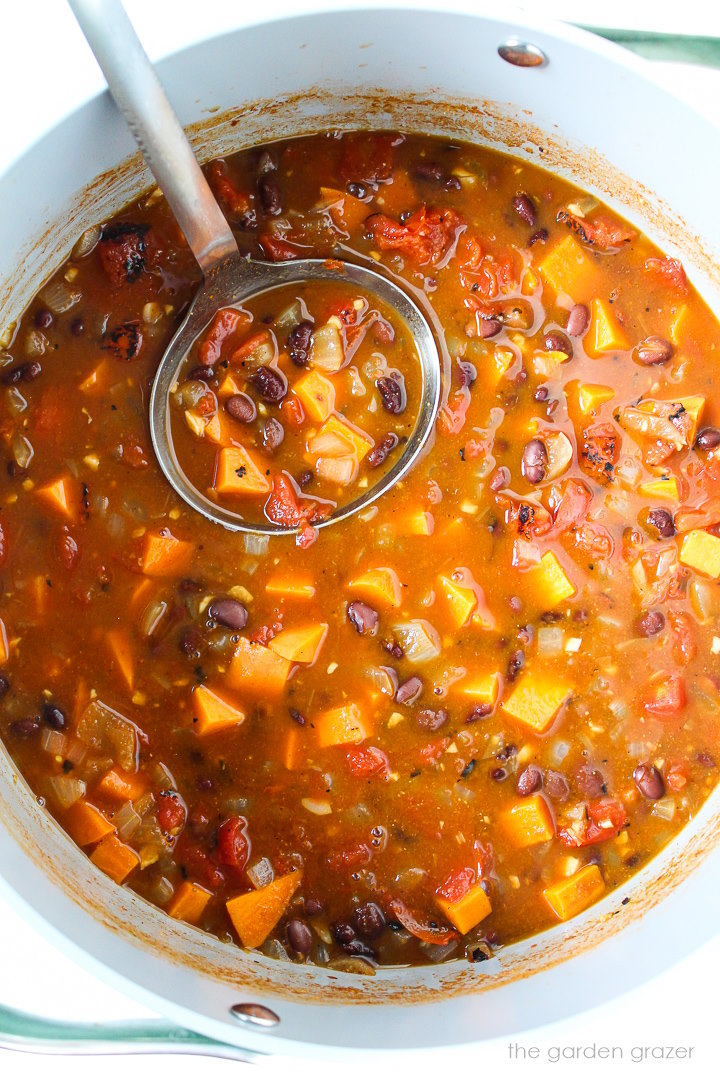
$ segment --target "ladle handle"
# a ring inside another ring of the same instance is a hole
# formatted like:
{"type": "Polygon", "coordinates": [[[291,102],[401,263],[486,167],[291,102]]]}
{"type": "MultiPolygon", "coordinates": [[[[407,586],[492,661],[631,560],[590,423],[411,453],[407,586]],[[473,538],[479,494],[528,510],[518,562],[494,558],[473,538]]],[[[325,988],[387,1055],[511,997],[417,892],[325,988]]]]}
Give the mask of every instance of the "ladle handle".
{"type": "Polygon", "coordinates": [[[217,263],[238,252],[233,234],[201,170],[182,127],[122,5],[119,0],[67,0],[106,78],[111,94],[124,117],[177,220],[199,265],[206,276],[217,263]]]}

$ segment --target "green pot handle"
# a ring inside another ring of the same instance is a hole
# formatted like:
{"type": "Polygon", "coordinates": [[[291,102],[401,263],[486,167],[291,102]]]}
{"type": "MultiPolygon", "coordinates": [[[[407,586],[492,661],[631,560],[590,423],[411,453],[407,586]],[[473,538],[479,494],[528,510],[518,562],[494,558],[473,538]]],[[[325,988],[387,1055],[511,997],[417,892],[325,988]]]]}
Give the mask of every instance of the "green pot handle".
{"type": "MultiPolygon", "coordinates": [[[[189,1054],[228,1058],[249,1063],[255,1063],[262,1055],[211,1039],[161,1020],[92,1024],[51,1021],[0,1005],[0,1049],[53,1054],[153,1054],[160,1053],[189,1054]]],[[[624,47],[648,60],[680,62],[720,68],[720,38],[679,35],[585,26],[586,30],[624,47]]]]}

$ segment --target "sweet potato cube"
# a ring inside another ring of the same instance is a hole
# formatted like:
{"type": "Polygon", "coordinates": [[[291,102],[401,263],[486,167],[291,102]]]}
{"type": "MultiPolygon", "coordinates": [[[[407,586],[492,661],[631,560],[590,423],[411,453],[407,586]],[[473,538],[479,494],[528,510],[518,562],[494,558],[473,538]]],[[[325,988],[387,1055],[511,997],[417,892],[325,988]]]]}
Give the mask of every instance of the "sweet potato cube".
{"type": "Polygon", "coordinates": [[[364,221],[368,214],[368,207],[365,202],[341,190],[321,186],[320,191],[325,208],[336,226],[351,233],[355,231],[364,221]]]}
{"type": "Polygon", "coordinates": [[[241,638],[236,648],[226,679],[227,685],[233,689],[274,697],[279,696],[283,691],[292,667],[290,662],[265,646],[251,642],[245,638],[241,638]]]}
{"type": "Polygon", "coordinates": [[[225,699],[205,685],[201,684],[192,689],[192,701],[194,728],[198,735],[214,734],[229,727],[237,726],[243,723],[245,719],[245,713],[234,704],[225,699]]]}
{"type": "Polygon", "coordinates": [[[315,595],[316,590],[312,579],[295,573],[276,575],[267,582],[265,591],[272,595],[279,595],[285,598],[300,600],[312,599],[315,595]]]}
{"type": "Polygon", "coordinates": [[[695,529],[686,534],[683,538],[679,556],[680,563],[702,574],[716,579],[720,577],[720,538],[701,529],[695,529]]]}
{"type": "Polygon", "coordinates": [[[680,496],[677,478],[673,476],[668,478],[661,478],[646,482],[640,485],[640,493],[653,499],[662,498],[678,503],[680,496]]]}
{"type": "Polygon", "coordinates": [[[218,452],[214,489],[218,494],[240,496],[257,496],[270,493],[271,487],[271,479],[255,462],[246,448],[237,446],[223,448],[218,452]]]}
{"type": "Polygon", "coordinates": [[[270,641],[269,648],[277,654],[292,663],[313,664],[317,658],[327,635],[328,624],[322,623],[314,623],[302,627],[283,630],[270,641]]]}
{"type": "Polygon", "coordinates": [[[555,837],[555,827],[553,817],[547,802],[541,794],[536,794],[520,800],[502,815],[501,819],[504,830],[516,847],[527,847],[547,842],[555,837]]]}
{"type": "Polygon", "coordinates": [[[217,393],[219,397],[224,398],[236,395],[243,392],[242,387],[232,374],[228,372],[218,388],[217,393]]]}
{"type": "Polygon", "coordinates": [[[500,678],[497,672],[470,676],[458,686],[459,692],[465,696],[471,698],[478,704],[486,704],[494,707],[498,697],[500,678]]]}
{"type": "Polygon", "coordinates": [[[167,909],[167,913],[172,917],[195,925],[201,917],[212,895],[209,891],[196,883],[184,880],[177,889],[167,909]]]}
{"type": "Polygon", "coordinates": [[[50,483],[36,489],[36,494],[54,511],[71,520],[75,517],[75,509],[73,505],[72,482],[69,477],[62,477],[50,483]]]}
{"type": "Polygon", "coordinates": [[[166,527],[155,533],[146,533],[143,540],[143,548],[141,560],[142,572],[150,577],[158,577],[171,576],[181,571],[190,560],[194,551],[194,546],[191,542],[182,541],[173,536],[166,527]]]}
{"type": "Polygon", "coordinates": [[[690,417],[692,422],[687,434],[687,441],[688,445],[693,445],[696,436],[700,418],[704,409],[706,398],[700,395],[693,395],[679,398],[677,402],[684,410],[686,416],[690,417]]]}
{"type": "Polygon", "coordinates": [[[134,656],[129,636],[126,630],[116,629],[107,632],[106,639],[110,650],[111,658],[121,675],[129,691],[133,691],[134,681],[134,656]]]}
{"type": "Polygon", "coordinates": [[[337,416],[331,415],[325,422],[319,432],[319,437],[330,435],[335,435],[349,444],[354,451],[358,461],[362,461],[373,447],[373,441],[363,432],[337,416]]]}
{"type": "Polygon", "coordinates": [[[98,842],[105,837],[115,832],[114,826],[96,807],[84,800],[80,800],[71,806],[66,813],[64,820],[67,830],[80,847],[85,847],[98,842]]]}
{"type": "Polygon", "coordinates": [[[6,629],[4,622],[1,618],[0,621],[0,664],[3,664],[7,662],[9,658],[9,646],[6,629]]]}
{"type": "Polygon", "coordinates": [[[450,901],[440,896],[435,896],[437,906],[461,934],[466,934],[490,914],[492,910],[490,900],[479,882],[470,889],[459,901],[450,901]]]}
{"type": "Polygon", "coordinates": [[[140,864],[139,854],[133,849],[119,840],[115,835],[106,837],[95,847],[90,856],[92,862],[102,870],[116,882],[120,885],[140,864]]]}
{"type": "Polygon", "coordinates": [[[318,422],[325,422],[333,412],[335,407],[335,386],[331,380],[317,371],[311,369],[295,383],[293,389],[303,406],[308,417],[312,420],[318,422]]]}
{"type": "Polygon", "coordinates": [[[669,331],[668,335],[671,342],[676,346],[681,346],[688,332],[690,320],[690,312],[687,304],[682,304],[677,310],[669,326],[669,331]]]}
{"type": "Polygon", "coordinates": [[[543,896],[555,915],[563,921],[573,917],[598,900],[605,891],[605,884],[599,867],[595,863],[584,866],[571,877],[559,881],[543,891],[543,896]]]}
{"type": "Polygon", "coordinates": [[[576,589],[566,574],[559,561],[553,552],[546,552],[541,558],[538,565],[525,572],[524,577],[525,582],[529,583],[534,595],[545,610],[551,610],[563,601],[575,595],[576,589]]]}
{"type": "Polygon", "coordinates": [[[206,421],[195,409],[186,409],[184,413],[184,417],[187,425],[191,432],[198,438],[204,438],[206,421]]]}
{"type": "Polygon", "coordinates": [[[386,606],[399,607],[402,599],[402,589],[399,577],[393,569],[385,567],[371,569],[349,581],[348,587],[370,601],[386,606]]]}
{"type": "Polygon", "coordinates": [[[133,801],[141,796],[146,791],[146,785],[142,778],[137,775],[128,773],[116,766],[107,772],[98,783],[98,790],[105,798],[112,799],[122,802],[133,801]]]}
{"type": "Polygon", "coordinates": [[[551,249],[540,263],[538,269],[545,282],[557,293],[565,292],[576,301],[585,299],[591,294],[597,275],[596,268],[591,258],[572,236],[568,235],[551,249]]]}
{"type": "Polygon", "coordinates": [[[445,575],[439,575],[440,590],[448,608],[454,625],[459,629],[467,623],[472,613],[477,606],[477,597],[473,589],[462,584],[445,575]]]}
{"type": "Polygon", "coordinates": [[[589,328],[583,339],[585,348],[589,355],[596,357],[605,352],[629,349],[629,341],[624,331],[612,313],[609,306],[601,300],[595,299],[591,303],[591,316],[589,328]]]}
{"type": "Polygon", "coordinates": [[[85,393],[101,389],[107,381],[110,371],[110,364],[104,359],[79,385],[80,391],[85,393]]]}
{"type": "Polygon", "coordinates": [[[516,684],[502,707],[508,715],[524,724],[540,735],[549,729],[561,707],[570,695],[573,687],[554,674],[538,672],[529,672],[516,684]]]}
{"type": "Polygon", "coordinates": [[[358,705],[353,703],[327,710],[314,720],[314,726],[319,746],[323,748],[331,746],[354,743],[361,743],[371,735],[371,730],[358,705]]]}
{"type": "Polygon", "coordinates": [[[608,386],[600,384],[580,383],[577,390],[578,406],[581,413],[585,416],[591,415],[597,411],[602,404],[610,400],[614,397],[614,392],[612,388],[608,386]]]}
{"type": "Polygon", "coordinates": [[[257,948],[261,946],[283,915],[301,881],[301,871],[296,870],[277,878],[267,885],[248,893],[242,894],[227,901],[226,907],[231,920],[243,946],[247,948],[257,948]]]}
{"type": "Polygon", "coordinates": [[[433,534],[434,530],[434,519],[431,513],[420,510],[416,510],[408,514],[406,518],[399,523],[400,532],[404,535],[413,536],[429,536],[433,534]]]}

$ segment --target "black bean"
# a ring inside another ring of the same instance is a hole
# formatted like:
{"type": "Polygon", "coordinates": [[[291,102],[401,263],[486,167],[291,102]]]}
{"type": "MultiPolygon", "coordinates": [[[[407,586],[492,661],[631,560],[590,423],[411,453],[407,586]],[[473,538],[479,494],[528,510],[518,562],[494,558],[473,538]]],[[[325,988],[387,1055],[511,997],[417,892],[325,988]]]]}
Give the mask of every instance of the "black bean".
{"type": "Polygon", "coordinates": [[[278,216],[282,211],[282,198],[278,182],[275,176],[271,173],[265,173],[258,181],[258,191],[260,202],[265,213],[270,216],[278,216]]]}
{"type": "Polygon", "coordinates": [[[665,618],[662,612],[655,610],[649,610],[642,615],[638,621],[637,628],[640,635],[647,637],[655,636],[663,630],[665,626],[665,618]]]}
{"type": "Polygon", "coordinates": [[[423,688],[423,684],[422,679],[417,675],[412,676],[399,686],[395,695],[395,701],[400,704],[410,705],[416,701],[422,692],[423,688]]]}
{"type": "Polygon", "coordinates": [[[308,917],[316,917],[323,913],[324,907],[321,901],[315,898],[311,897],[304,900],[304,911],[308,917]]]}
{"type": "Polygon", "coordinates": [[[457,363],[459,371],[459,383],[460,387],[472,387],[477,379],[477,370],[474,364],[468,361],[458,359],[457,363]]]}
{"type": "Polygon", "coordinates": [[[654,765],[647,763],[641,763],[633,770],[633,778],[636,786],[642,795],[649,799],[654,800],[662,798],[665,793],[665,786],[663,778],[659,771],[654,765]]]}
{"type": "Polygon", "coordinates": [[[602,773],[590,765],[582,765],[576,770],[574,779],[579,791],[587,798],[592,799],[596,799],[603,795],[606,791],[604,778],[602,773]]]}
{"type": "Polygon", "coordinates": [[[24,718],[15,720],[11,722],[9,729],[11,736],[21,739],[27,739],[37,734],[40,728],[40,718],[37,716],[29,716],[24,718]]]}
{"type": "Polygon", "coordinates": [[[288,710],[290,716],[292,720],[300,726],[305,726],[307,722],[306,718],[301,712],[296,709],[290,707],[288,710]]]}
{"type": "Polygon", "coordinates": [[[367,463],[374,468],[378,467],[384,463],[389,455],[397,446],[399,441],[397,436],[393,433],[388,433],[370,452],[367,457],[367,463]]]}
{"type": "Polygon", "coordinates": [[[260,177],[276,170],[277,168],[277,162],[274,156],[267,150],[263,150],[260,154],[258,158],[256,170],[257,176],[260,177]]]}
{"type": "Polygon", "coordinates": [[[465,724],[477,722],[486,718],[493,712],[493,706],[486,702],[475,705],[469,712],[465,719],[465,724]]]}
{"type": "Polygon", "coordinates": [[[530,763],[519,775],[516,782],[516,789],[518,794],[524,797],[529,795],[539,790],[542,786],[543,781],[542,770],[536,765],[530,763]]]}
{"type": "Polygon", "coordinates": [[[260,366],[250,376],[250,381],[258,392],[264,401],[273,404],[279,403],[286,396],[288,389],[287,380],[283,373],[274,368],[266,366],[260,366]]]}
{"type": "Polygon", "coordinates": [[[406,401],[404,389],[398,380],[389,376],[385,376],[377,380],[376,384],[381,397],[382,403],[385,409],[392,414],[396,415],[402,413],[405,407],[406,401]]]}
{"type": "Polygon", "coordinates": [[[670,538],[675,534],[675,530],[673,518],[670,512],[664,508],[656,508],[648,511],[647,518],[647,522],[651,527],[655,529],[662,538],[670,538]]]}
{"type": "Polygon", "coordinates": [[[442,728],[449,721],[449,715],[445,709],[434,710],[428,709],[420,709],[416,716],[416,720],[419,726],[425,730],[434,732],[442,728]]]}
{"type": "Polygon", "coordinates": [[[44,722],[52,729],[56,731],[62,731],[66,728],[67,722],[64,711],[56,705],[50,702],[45,702],[43,705],[42,714],[44,722]]]}
{"type": "Polygon", "coordinates": [[[549,235],[547,228],[540,228],[531,234],[528,240],[528,246],[532,246],[538,242],[545,243],[549,235]]]}
{"type": "Polygon", "coordinates": [[[359,634],[367,634],[374,635],[377,631],[379,623],[379,618],[378,613],[367,604],[361,601],[353,601],[347,605],[347,615],[348,619],[359,634]]]}
{"type": "Polygon", "coordinates": [[[247,608],[237,600],[229,597],[214,599],[206,610],[210,619],[218,624],[234,630],[242,630],[246,626],[248,618],[247,608]]]}
{"type": "Polygon", "coordinates": [[[370,958],[374,958],[376,954],[372,948],[356,938],[342,945],[343,950],[350,956],[361,956],[370,958]]]}
{"type": "Polygon", "coordinates": [[[10,683],[6,676],[0,674],[0,699],[4,698],[10,690],[10,683]]]}
{"type": "Polygon", "coordinates": [[[527,224],[531,227],[535,225],[536,219],[536,213],[534,205],[528,194],[522,193],[516,194],[512,201],[513,208],[518,216],[527,224]]]}
{"type": "Polygon", "coordinates": [[[416,165],[414,171],[416,177],[420,179],[439,183],[445,179],[445,170],[438,163],[421,162],[416,165]]]}
{"type": "Polygon", "coordinates": [[[83,317],[76,317],[71,324],[71,331],[74,336],[78,337],[83,335],[85,331],[85,325],[83,317]]]}
{"type": "Polygon", "coordinates": [[[23,382],[30,382],[37,378],[42,372],[42,365],[37,361],[29,361],[3,373],[2,378],[3,384],[11,386],[23,382]]]}
{"type": "Polygon", "coordinates": [[[720,446],[720,429],[708,426],[702,429],[697,436],[695,444],[696,448],[703,450],[711,450],[720,446]]]}
{"type": "Polygon", "coordinates": [[[568,358],[572,358],[573,354],[573,347],[567,335],[559,330],[548,330],[544,336],[544,344],[547,351],[559,352],[565,354],[568,358]]]}
{"type": "Polygon", "coordinates": [[[646,366],[662,365],[668,362],[672,358],[674,351],[672,344],[665,339],[657,336],[649,336],[638,344],[634,356],[640,363],[646,366]]]}
{"type": "Polygon", "coordinates": [[[385,649],[394,659],[398,660],[404,658],[404,651],[400,645],[397,642],[389,640],[382,643],[385,649]]]}
{"type": "Polygon", "coordinates": [[[264,424],[262,430],[262,439],[265,449],[270,452],[277,450],[282,443],[285,435],[284,428],[280,421],[275,418],[270,418],[264,424]]]}
{"type": "Polygon", "coordinates": [[[365,199],[368,193],[366,185],[360,182],[351,182],[346,183],[346,190],[349,195],[359,200],[365,199]]]}
{"type": "Polygon", "coordinates": [[[454,190],[461,190],[462,186],[461,182],[459,178],[451,175],[444,180],[442,184],[443,189],[447,191],[454,190]]]}
{"type": "Polygon", "coordinates": [[[545,478],[548,461],[547,449],[541,439],[535,438],[526,443],[522,456],[522,475],[532,484],[538,484],[545,478]]]}
{"type": "Polygon", "coordinates": [[[34,320],[35,326],[41,329],[47,329],[53,324],[54,320],[52,312],[46,308],[41,308],[35,313],[34,320]]]}
{"type": "Polygon", "coordinates": [[[492,338],[502,331],[503,325],[500,320],[493,318],[480,319],[478,327],[479,336],[483,339],[492,338]]]}
{"type": "Polygon", "coordinates": [[[239,393],[233,395],[226,400],[225,404],[225,408],[230,416],[242,423],[249,423],[253,421],[258,413],[255,404],[249,396],[243,393],[239,393]]]}
{"type": "Polygon", "coordinates": [[[575,304],[570,311],[566,328],[569,335],[573,337],[579,337],[583,335],[587,329],[590,321],[590,315],[589,310],[585,304],[575,304]]]}
{"type": "Polygon", "coordinates": [[[313,324],[307,320],[303,320],[292,328],[288,336],[288,350],[291,361],[298,367],[306,367],[309,361],[309,354],[312,344],[313,324]]]}
{"type": "Polygon", "coordinates": [[[525,656],[523,650],[515,650],[509,658],[506,672],[506,676],[509,682],[513,682],[524,666],[525,660],[525,656]]]}
{"type": "Polygon", "coordinates": [[[346,944],[355,939],[355,930],[350,924],[341,921],[337,921],[331,925],[331,931],[335,940],[340,944],[346,944]]]}
{"type": "Polygon", "coordinates": [[[492,474],[489,485],[492,491],[496,492],[501,490],[509,485],[511,478],[510,470],[504,466],[499,466],[492,474]]]}
{"type": "Polygon", "coordinates": [[[565,801],[569,795],[570,789],[569,783],[563,774],[554,770],[546,770],[544,778],[544,791],[553,799],[559,801],[565,801]]]}
{"type": "Polygon", "coordinates": [[[199,365],[190,371],[187,377],[188,381],[201,381],[208,383],[215,377],[215,369],[210,365],[199,365]]]}
{"type": "Polygon", "coordinates": [[[717,765],[712,755],[705,751],[699,751],[696,755],[696,762],[706,768],[713,768],[717,765]]]}
{"type": "Polygon", "coordinates": [[[543,386],[538,387],[534,393],[533,397],[536,402],[541,402],[546,401],[549,395],[549,391],[547,387],[543,386]]]}
{"type": "Polygon", "coordinates": [[[497,767],[492,769],[490,774],[492,779],[498,782],[504,781],[507,777],[507,770],[501,767],[497,767]]]}
{"type": "Polygon", "coordinates": [[[303,490],[308,487],[314,478],[314,473],[310,470],[303,470],[296,478],[299,487],[303,490]]]}
{"type": "Polygon", "coordinates": [[[188,627],[181,632],[178,643],[181,652],[186,656],[190,658],[197,658],[200,656],[204,642],[198,630],[193,627],[188,627]]]}
{"type": "Polygon", "coordinates": [[[204,587],[201,582],[194,579],[186,578],[185,579],[181,579],[177,586],[177,591],[182,595],[191,595],[202,591],[204,587]]]}
{"type": "Polygon", "coordinates": [[[293,950],[303,956],[308,956],[311,950],[313,941],[312,932],[305,922],[298,918],[294,918],[288,921],[286,929],[288,942],[293,950]]]}
{"type": "Polygon", "coordinates": [[[369,901],[355,908],[352,915],[352,921],[358,933],[363,937],[369,940],[373,940],[381,935],[385,928],[386,924],[384,913],[377,903],[369,901]]]}

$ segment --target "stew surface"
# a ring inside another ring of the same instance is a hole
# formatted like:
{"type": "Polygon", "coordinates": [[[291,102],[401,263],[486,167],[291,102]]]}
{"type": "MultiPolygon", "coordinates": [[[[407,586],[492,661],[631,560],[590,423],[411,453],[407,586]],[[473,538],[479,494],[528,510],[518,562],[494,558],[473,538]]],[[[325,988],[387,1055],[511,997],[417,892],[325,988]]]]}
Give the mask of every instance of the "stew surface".
{"type": "Polygon", "coordinates": [[[444,333],[445,389],[432,447],[409,476],[360,517],[318,532],[308,517],[315,500],[344,498],[337,471],[328,479],[297,421],[300,377],[328,375],[312,359],[334,349],[337,421],[362,429],[371,444],[363,460],[340,431],[347,485],[360,483],[389,435],[401,439],[416,393],[399,329],[382,310],[366,329],[372,298],[315,287],[256,303],[242,332],[205,338],[206,354],[177,386],[174,422],[179,449],[198,484],[212,484],[218,456],[231,442],[272,472],[274,506],[299,532],[274,539],[225,533],[184,507],[164,480],[149,447],[146,404],[155,366],[198,283],[197,268],[158,190],[84,236],[2,343],[0,425],[5,464],[0,481],[1,738],[34,791],[96,866],[177,918],[270,956],[371,974],[376,963],[425,963],[460,957],[480,962],[502,945],[574,916],[628,879],[692,817],[719,779],[720,412],[713,386],[720,335],[717,322],[686,280],[682,267],[595,200],[543,171],[486,149],[398,133],[331,133],[250,150],[206,168],[242,249],[262,258],[368,256],[403,278],[444,333]],[[377,379],[405,376],[407,412],[388,410],[377,379]],[[294,351],[280,403],[266,400],[280,354],[294,351]],[[251,379],[233,356],[257,332],[251,379]],[[256,411],[247,422],[226,406],[237,395],[256,411]],[[272,419],[284,432],[277,445],[262,434],[272,419]],[[218,420],[217,442],[207,441],[208,418],[218,420]]]}

